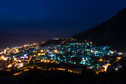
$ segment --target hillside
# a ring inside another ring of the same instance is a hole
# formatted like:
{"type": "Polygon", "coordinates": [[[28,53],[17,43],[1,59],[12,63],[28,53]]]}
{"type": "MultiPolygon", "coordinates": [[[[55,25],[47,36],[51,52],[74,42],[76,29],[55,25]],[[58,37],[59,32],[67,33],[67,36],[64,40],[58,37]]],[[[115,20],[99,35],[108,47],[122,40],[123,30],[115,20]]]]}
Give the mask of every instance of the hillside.
{"type": "Polygon", "coordinates": [[[85,40],[90,40],[99,45],[108,45],[110,46],[114,49],[122,50],[126,50],[126,38],[125,40],[126,34],[126,8],[124,8],[124,9],[120,11],[117,15],[113,16],[112,18],[105,22],[99,25],[97,25],[97,26],[86,31],[81,33],[74,36],[72,37],[74,38],[78,38],[76,39],[82,40],[87,39],[85,40]]]}

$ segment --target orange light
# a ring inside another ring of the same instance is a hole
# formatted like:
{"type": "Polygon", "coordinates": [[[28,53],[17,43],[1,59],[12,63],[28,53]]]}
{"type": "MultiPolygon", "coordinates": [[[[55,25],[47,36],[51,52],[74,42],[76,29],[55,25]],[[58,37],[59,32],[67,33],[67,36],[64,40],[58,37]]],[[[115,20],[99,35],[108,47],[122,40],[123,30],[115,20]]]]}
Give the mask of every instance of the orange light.
{"type": "Polygon", "coordinates": [[[55,53],[58,53],[58,50],[54,50],[55,53]]]}
{"type": "Polygon", "coordinates": [[[93,43],[94,42],[90,42],[91,46],[93,43]]]}
{"type": "Polygon", "coordinates": [[[12,64],[10,64],[9,63],[8,68],[11,68],[12,66],[12,64]]]}
{"type": "Polygon", "coordinates": [[[108,63],[102,66],[103,67],[105,72],[106,72],[109,66],[110,66],[112,65],[108,63]]]}
{"type": "Polygon", "coordinates": [[[2,60],[6,61],[8,59],[2,55],[0,58],[2,60]]]}
{"type": "Polygon", "coordinates": [[[116,57],[117,60],[115,61],[118,61],[122,59],[122,57],[116,57]]]}
{"type": "Polygon", "coordinates": [[[103,60],[102,58],[97,61],[101,62],[103,61],[103,60]]]}

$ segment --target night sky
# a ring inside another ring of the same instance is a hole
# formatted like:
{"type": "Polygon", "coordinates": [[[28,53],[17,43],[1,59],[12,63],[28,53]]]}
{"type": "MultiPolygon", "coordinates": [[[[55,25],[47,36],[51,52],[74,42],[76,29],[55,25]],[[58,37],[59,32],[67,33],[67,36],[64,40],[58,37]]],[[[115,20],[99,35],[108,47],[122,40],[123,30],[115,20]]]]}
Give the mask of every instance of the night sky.
{"type": "Polygon", "coordinates": [[[117,13],[122,9],[126,7],[126,0],[0,0],[0,32],[14,33],[31,34],[39,34],[44,36],[53,37],[64,37],[73,35],[86,30],[99,24],[106,21],[117,13]]]}

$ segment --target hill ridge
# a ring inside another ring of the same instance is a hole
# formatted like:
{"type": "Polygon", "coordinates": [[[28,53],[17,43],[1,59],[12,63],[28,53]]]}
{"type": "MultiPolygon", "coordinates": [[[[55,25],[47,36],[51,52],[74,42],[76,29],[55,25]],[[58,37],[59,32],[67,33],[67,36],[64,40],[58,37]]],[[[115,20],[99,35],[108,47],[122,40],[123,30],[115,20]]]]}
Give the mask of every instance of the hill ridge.
{"type": "Polygon", "coordinates": [[[72,37],[75,38],[76,38],[80,40],[84,40],[85,39],[90,40],[99,45],[108,45],[112,47],[113,49],[124,50],[125,50],[126,46],[125,42],[126,44],[125,36],[126,38],[126,8],[125,8],[122,10],[114,16],[107,21],[92,28],[86,31],[81,33],[74,36],[72,37]]]}

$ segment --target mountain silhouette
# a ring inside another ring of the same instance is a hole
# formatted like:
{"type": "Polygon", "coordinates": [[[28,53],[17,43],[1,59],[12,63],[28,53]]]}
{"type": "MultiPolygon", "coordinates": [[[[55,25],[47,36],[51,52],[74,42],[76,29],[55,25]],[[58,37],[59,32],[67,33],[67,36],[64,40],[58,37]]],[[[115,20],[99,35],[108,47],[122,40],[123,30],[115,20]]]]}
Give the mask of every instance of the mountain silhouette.
{"type": "Polygon", "coordinates": [[[122,10],[117,14],[107,21],[99,25],[97,25],[97,26],[86,31],[81,33],[74,36],[72,37],[75,38],[76,38],[80,40],[86,40],[84,39],[92,41],[96,44],[99,45],[106,45],[110,46],[114,49],[122,50],[126,50],[126,8],[125,8],[122,10]]]}

